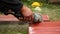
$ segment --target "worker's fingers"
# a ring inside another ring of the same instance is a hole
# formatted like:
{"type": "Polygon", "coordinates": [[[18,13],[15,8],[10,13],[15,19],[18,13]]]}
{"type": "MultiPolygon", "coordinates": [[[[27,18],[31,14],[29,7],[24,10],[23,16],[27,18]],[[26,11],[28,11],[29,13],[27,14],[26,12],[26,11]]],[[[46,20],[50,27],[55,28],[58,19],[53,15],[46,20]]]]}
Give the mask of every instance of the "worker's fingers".
{"type": "Polygon", "coordinates": [[[27,16],[29,17],[24,17],[24,20],[27,21],[32,21],[33,20],[33,16],[27,16]]]}

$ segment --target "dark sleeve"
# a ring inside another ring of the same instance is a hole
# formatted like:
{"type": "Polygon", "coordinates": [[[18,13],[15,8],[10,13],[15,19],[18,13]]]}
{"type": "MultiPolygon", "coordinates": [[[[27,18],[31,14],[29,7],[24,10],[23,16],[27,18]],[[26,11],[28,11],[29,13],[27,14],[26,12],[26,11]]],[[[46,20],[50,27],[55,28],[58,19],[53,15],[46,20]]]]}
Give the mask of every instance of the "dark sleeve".
{"type": "Polygon", "coordinates": [[[20,0],[20,2],[19,4],[21,9],[23,6],[23,4],[20,0]]]}
{"type": "Polygon", "coordinates": [[[16,4],[21,3],[20,0],[1,0],[1,1],[12,4],[16,4]]]}

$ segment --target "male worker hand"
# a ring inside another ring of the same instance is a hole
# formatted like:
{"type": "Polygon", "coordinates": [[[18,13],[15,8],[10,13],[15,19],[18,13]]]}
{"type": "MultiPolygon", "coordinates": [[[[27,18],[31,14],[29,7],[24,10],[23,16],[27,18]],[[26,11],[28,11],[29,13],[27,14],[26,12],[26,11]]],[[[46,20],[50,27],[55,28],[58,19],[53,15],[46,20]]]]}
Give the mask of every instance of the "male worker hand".
{"type": "Polygon", "coordinates": [[[42,20],[42,16],[40,14],[34,13],[33,13],[31,9],[25,6],[23,6],[23,8],[21,10],[24,17],[25,22],[26,21],[29,21],[35,23],[43,21],[42,20]]]}
{"type": "Polygon", "coordinates": [[[24,17],[24,20],[27,21],[32,21],[33,19],[33,13],[31,9],[25,6],[23,6],[23,8],[21,10],[24,17]]]}

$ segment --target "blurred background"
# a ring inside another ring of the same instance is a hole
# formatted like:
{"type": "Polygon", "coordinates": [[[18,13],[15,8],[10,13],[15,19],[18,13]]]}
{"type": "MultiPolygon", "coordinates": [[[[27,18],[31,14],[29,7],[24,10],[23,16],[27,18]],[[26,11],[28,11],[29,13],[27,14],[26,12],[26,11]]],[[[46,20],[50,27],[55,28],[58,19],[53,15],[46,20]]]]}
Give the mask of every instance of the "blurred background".
{"type": "MultiPolygon", "coordinates": [[[[59,21],[60,20],[60,0],[20,0],[24,5],[28,6],[32,11],[36,13],[37,12],[37,13],[45,14],[48,15],[51,21],[59,21]],[[39,9],[38,11],[37,9],[39,9]],[[34,3],[36,3],[34,4],[34,3]],[[37,7],[37,8],[36,7],[37,7]]],[[[16,24],[12,25],[11,24],[6,24],[4,25],[4,24],[2,25],[0,24],[0,34],[28,34],[28,26],[29,26],[28,24],[21,24],[19,25],[19,24],[17,24],[17,21],[16,24]]],[[[11,23],[11,22],[4,22],[4,23],[11,23]]],[[[2,23],[1,21],[0,23],[2,23]]],[[[1,14],[1,13],[0,14],[1,14]]],[[[12,22],[13,23],[13,22],[12,22]]]]}
{"type": "MultiPolygon", "coordinates": [[[[52,21],[60,20],[60,0],[20,0],[22,1],[24,5],[26,5],[32,9],[33,10],[34,10],[33,7],[31,7],[32,3],[37,2],[39,2],[41,6],[39,6],[41,9],[40,13],[43,14],[47,14],[50,18],[51,22],[52,21]]],[[[34,12],[35,12],[36,11],[34,11],[34,12]]],[[[38,12],[38,11],[37,10],[37,12],[38,12]]]]}

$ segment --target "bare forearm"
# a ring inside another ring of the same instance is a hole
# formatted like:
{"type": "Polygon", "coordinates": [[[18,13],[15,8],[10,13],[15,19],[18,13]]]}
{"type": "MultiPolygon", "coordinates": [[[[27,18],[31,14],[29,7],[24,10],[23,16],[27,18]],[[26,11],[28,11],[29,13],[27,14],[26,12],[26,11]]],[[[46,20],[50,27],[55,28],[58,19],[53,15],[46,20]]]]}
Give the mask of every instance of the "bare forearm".
{"type": "Polygon", "coordinates": [[[33,13],[31,9],[26,6],[23,6],[23,8],[21,10],[24,17],[24,20],[28,21],[32,21],[33,17],[33,13]]]}
{"type": "Polygon", "coordinates": [[[24,17],[25,16],[29,16],[33,14],[32,10],[26,6],[23,6],[21,10],[24,17]]]}

